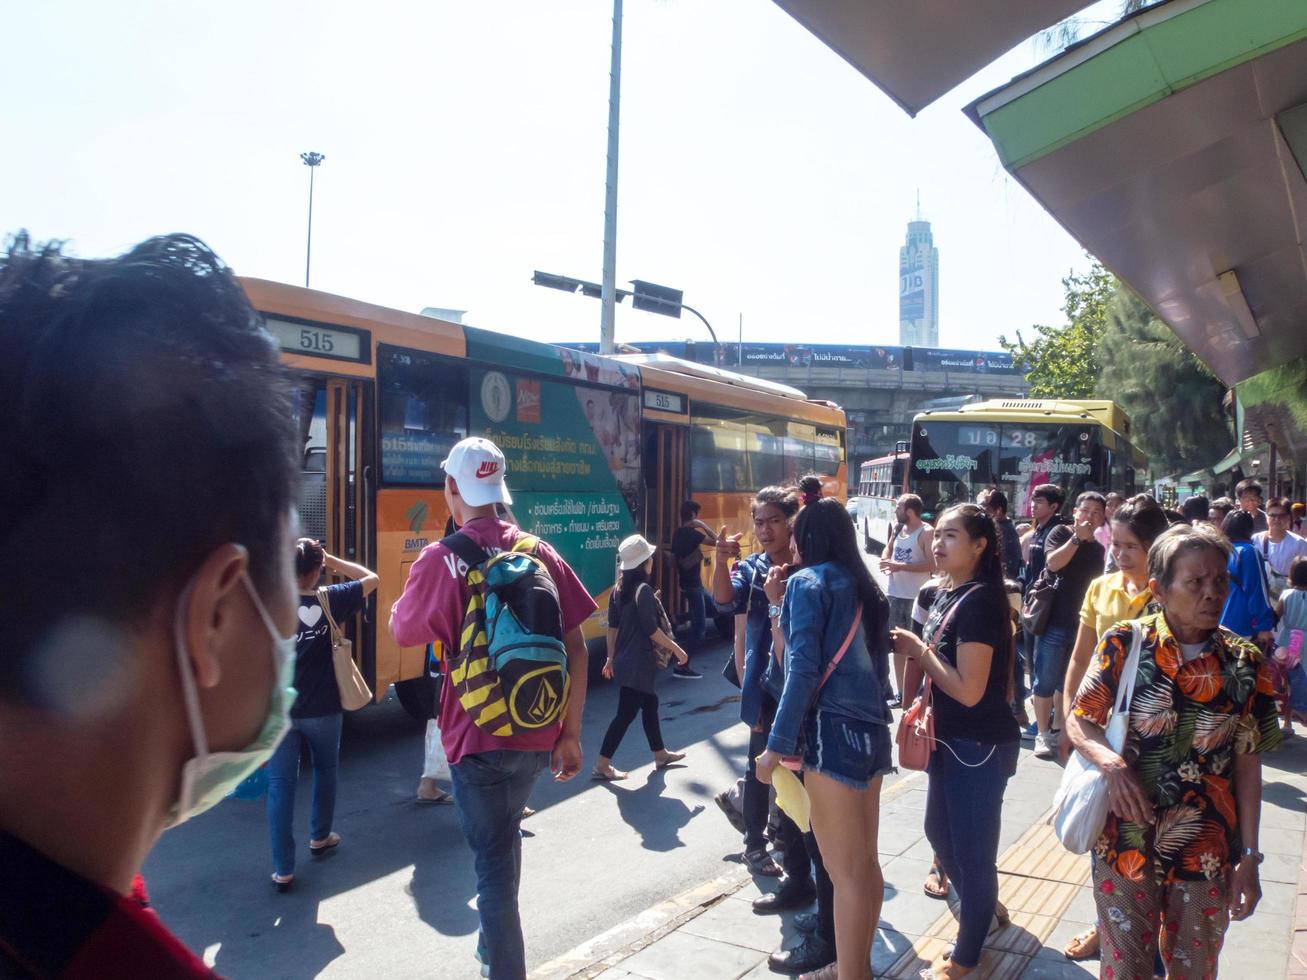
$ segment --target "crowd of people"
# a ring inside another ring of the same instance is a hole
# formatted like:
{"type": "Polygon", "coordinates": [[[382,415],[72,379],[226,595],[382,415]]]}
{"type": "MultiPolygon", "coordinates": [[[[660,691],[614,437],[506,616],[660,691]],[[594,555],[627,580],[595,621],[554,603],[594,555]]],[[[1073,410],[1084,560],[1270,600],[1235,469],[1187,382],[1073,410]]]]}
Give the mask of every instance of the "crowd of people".
{"type": "MultiPolygon", "coordinates": [[[[924,831],[936,854],[927,892],[958,899],[958,938],[926,975],[954,979],[977,970],[986,934],[1009,919],[998,897],[997,855],[1004,792],[1026,737],[1042,759],[1078,751],[1105,775],[1112,811],[1092,853],[1098,930],[1077,938],[1074,955],[1101,953],[1104,977],[1213,975],[1228,921],[1249,917],[1258,904],[1260,761],[1303,718],[1307,567],[1299,507],[1244,480],[1232,500],[1188,499],[1184,513],[1166,513],[1150,498],[1080,492],[1066,521],[1061,486],[1034,488],[1031,526],[1019,533],[997,488],[927,519],[921,499],[905,494],[882,559],[889,595],[872,578],[845,506],[810,481],[758,491],[751,510],[758,554],[742,554],[740,530],[702,526],[691,502],[672,550],[690,606],[690,648],[701,642],[707,611],[700,546],[712,544],[711,600],[736,630],[730,662],[750,740],[741,806],[744,859],[753,873],[781,879],[753,908],[762,915],[816,904],[799,945],[772,954],[773,969],[818,980],[865,980],[885,887],[877,850],[882,779],[894,769],[893,709],[932,699],[924,831]],[[788,770],[802,780],[810,804],[808,831],[784,811],[772,822],[768,786],[788,770]],[[1129,745],[1118,753],[1103,733],[1122,686],[1131,691],[1129,745]]],[[[27,564],[10,582],[0,628],[0,971],[4,976],[89,978],[213,976],[150,912],[139,870],[159,834],[212,807],[266,763],[273,884],[282,891],[294,882],[293,797],[302,750],[314,771],[308,852],[321,857],[342,844],[333,816],[342,709],[336,630],[377,586],[377,575],[295,535],[296,468],[288,385],[273,344],[231,273],[200,241],[169,235],[107,261],[73,260],[19,237],[0,266],[0,431],[1,541],[27,564]],[[320,590],[324,570],[348,581],[320,590]],[[67,682],[94,670],[95,686],[67,682]]],[[[453,533],[423,549],[388,617],[395,641],[446,652],[437,719],[458,818],[474,858],[482,976],[524,980],[527,959],[518,905],[522,820],[531,788],[546,769],[560,782],[579,774],[589,658],[580,627],[597,605],[559,553],[509,520],[505,457],[491,441],[474,437],[457,442],[441,465],[453,533]]],[[[659,730],[656,670],[689,660],[649,579],[655,548],[637,535],[620,544],[604,671],[620,691],[593,775],[620,780],[612,758],[637,713],[657,767],[679,761],[659,730]]]]}

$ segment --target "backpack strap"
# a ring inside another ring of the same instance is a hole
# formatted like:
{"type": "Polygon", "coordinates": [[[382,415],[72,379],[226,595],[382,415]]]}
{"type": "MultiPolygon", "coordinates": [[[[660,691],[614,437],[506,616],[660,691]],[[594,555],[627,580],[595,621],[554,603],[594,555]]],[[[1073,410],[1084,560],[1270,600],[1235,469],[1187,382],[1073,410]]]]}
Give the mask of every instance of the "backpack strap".
{"type": "Polygon", "coordinates": [[[459,531],[442,539],[440,543],[446,547],[468,566],[469,570],[475,569],[489,558],[484,549],[463,532],[459,531]]]}

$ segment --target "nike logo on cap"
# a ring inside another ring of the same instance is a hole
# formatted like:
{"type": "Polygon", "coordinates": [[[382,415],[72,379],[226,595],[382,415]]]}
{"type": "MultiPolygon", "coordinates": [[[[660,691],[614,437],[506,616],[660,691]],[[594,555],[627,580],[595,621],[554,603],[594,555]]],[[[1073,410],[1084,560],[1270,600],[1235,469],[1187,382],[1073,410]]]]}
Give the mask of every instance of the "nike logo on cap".
{"type": "Polygon", "coordinates": [[[475,474],[475,478],[480,479],[493,476],[498,470],[499,466],[498,462],[489,460],[481,462],[475,474]]]}

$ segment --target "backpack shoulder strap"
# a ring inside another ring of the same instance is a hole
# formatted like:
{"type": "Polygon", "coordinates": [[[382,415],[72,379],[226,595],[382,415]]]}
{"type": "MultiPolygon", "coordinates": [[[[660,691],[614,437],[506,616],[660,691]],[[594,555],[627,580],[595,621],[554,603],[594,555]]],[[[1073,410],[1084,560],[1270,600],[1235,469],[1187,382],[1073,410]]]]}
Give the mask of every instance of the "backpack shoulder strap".
{"type": "Polygon", "coordinates": [[[440,543],[446,547],[467,565],[470,571],[483,563],[488,559],[484,549],[463,532],[459,531],[442,539],[440,543]]]}
{"type": "Polygon", "coordinates": [[[512,547],[511,551],[517,553],[536,554],[540,541],[534,536],[527,534],[522,534],[517,539],[512,547]]]}

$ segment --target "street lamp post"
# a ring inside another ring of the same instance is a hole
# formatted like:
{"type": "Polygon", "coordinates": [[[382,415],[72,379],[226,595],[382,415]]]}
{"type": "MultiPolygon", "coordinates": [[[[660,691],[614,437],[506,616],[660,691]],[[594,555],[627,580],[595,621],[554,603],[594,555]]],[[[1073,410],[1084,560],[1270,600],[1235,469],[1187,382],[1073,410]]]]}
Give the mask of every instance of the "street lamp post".
{"type": "Polygon", "coordinates": [[[612,354],[615,346],[615,306],[617,301],[616,274],[616,227],[620,106],[621,39],[622,23],[622,0],[614,0],[610,73],[610,94],[606,172],[605,211],[602,268],[600,353],[612,354]]]}
{"type": "Polygon", "coordinates": [[[310,282],[312,225],[314,186],[314,176],[316,169],[326,159],[324,154],[310,151],[301,153],[300,157],[303,163],[310,168],[310,181],[306,254],[305,286],[308,287],[310,282]]]}

